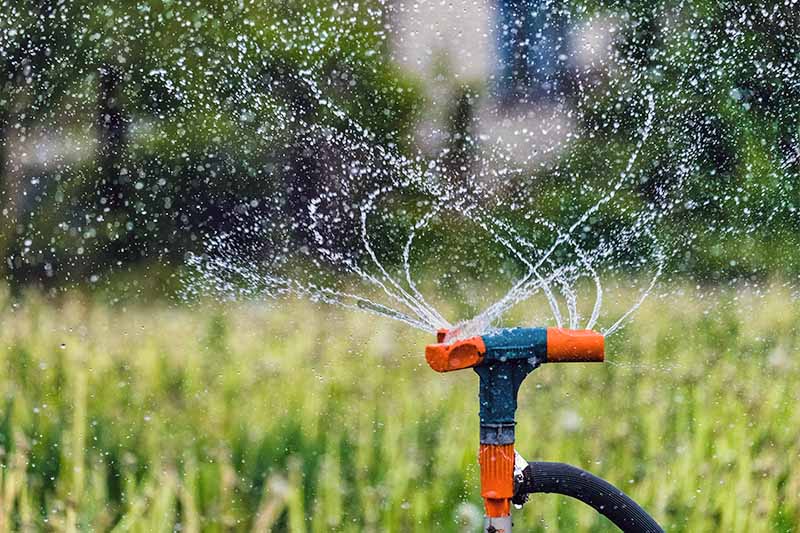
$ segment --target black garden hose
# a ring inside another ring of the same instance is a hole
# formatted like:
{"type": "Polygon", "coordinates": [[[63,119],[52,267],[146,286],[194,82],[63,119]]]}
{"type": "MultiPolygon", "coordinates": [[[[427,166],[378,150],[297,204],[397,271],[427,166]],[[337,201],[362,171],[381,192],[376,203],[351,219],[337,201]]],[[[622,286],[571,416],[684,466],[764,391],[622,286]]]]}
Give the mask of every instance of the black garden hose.
{"type": "Polygon", "coordinates": [[[635,502],[620,490],[604,480],[579,468],[567,464],[550,462],[532,462],[523,470],[523,478],[517,489],[516,500],[522,497],[519,503],[525,500],[523,495],[533,493],[555,493],[575,498],[592,507],[611,521],[625,533],[663,533],[663,528],[635,502]]]}

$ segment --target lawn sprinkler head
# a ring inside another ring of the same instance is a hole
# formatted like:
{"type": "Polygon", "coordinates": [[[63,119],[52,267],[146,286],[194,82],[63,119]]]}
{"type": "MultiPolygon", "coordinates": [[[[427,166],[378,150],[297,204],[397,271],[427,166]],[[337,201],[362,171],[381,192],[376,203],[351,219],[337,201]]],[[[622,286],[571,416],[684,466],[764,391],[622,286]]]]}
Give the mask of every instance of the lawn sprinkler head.
{"type": "Polygon", "coordinates": [[[437,331],[437,343],[426,346],[425,354],[428,364],[438,372],[448,372],[472,367],[480,378],[479,400],[480,404],[480,448],[481,494],[485,502],[487,519],[503,525],[510,515],[510,501],[514,494],[514,434],[518,389],[528,374],[543,363],[576,362],[604,362],[604,335],[591,330],[575,330],[560,328],[510,328],[445,344],[447,330],[437,331]]]}
{"type": "Polygon", "coordinates": [[[426,358],[431,368],[439,372],[448,372],[495,362],[505,362],[519,360],[529,361],[535,367],[543,363],[560,362],[604,362],[604,336],[592,330],[576,330],[561,328],[512,328],[485,335],[473,337],[447,344],[443,343],[448,330],[440,329],[437,333],[437,343],[426,346],[426,358]]]}

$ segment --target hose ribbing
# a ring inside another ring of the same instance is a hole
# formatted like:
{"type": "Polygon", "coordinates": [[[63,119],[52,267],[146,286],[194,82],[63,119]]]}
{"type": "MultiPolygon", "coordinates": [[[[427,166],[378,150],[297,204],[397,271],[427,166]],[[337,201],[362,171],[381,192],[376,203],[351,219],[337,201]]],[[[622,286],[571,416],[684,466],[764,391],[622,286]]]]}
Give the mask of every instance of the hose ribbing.
{"type": "Polygon", "coordinates": [[[625,533],[663,533],[663,528],[635,502],[623,492],[604,480],[579,468],[562,463],[542,462],[533,462],[523,471],[524,477],[516,493],[555,493],[575,498],[589,505],[606,517],[625,533]]]}

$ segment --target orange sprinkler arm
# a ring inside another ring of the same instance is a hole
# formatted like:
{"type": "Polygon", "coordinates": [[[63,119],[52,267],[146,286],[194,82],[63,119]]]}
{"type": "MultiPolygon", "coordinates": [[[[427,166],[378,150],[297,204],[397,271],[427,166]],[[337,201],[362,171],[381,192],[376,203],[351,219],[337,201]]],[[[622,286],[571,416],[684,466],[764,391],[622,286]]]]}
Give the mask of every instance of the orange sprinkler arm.
{"type": "Polygon", "coordinates": [[[547,328],[546,350],[547,362],[604,362],[604,335],[591,330],[574,330],[562,328],[547,328]]]}
{"type": "Polygon", "coordinates": [[[430,367],[438,372],[447,372],[477,366],[483,361],[486,351],[486,347],[482,337],[478,336],[448,344],[439,343],[426,346],[425,353],[427,361],[430,367]]]}

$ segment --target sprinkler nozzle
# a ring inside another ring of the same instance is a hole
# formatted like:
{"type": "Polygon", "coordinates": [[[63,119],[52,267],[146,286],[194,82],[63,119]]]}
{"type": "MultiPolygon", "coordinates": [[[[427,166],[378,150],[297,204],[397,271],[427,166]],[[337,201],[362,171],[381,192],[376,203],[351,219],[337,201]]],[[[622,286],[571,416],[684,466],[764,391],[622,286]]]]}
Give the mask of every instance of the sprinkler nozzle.
{"type": "Polygon", "coordinates": [[[448,344],[439,343],[426,346],[425,353],[427,362],[431,368],[438,372],[447,372],[476,366],[481,363],[487,350],[482,337],[478,336],[448,344]]]}

